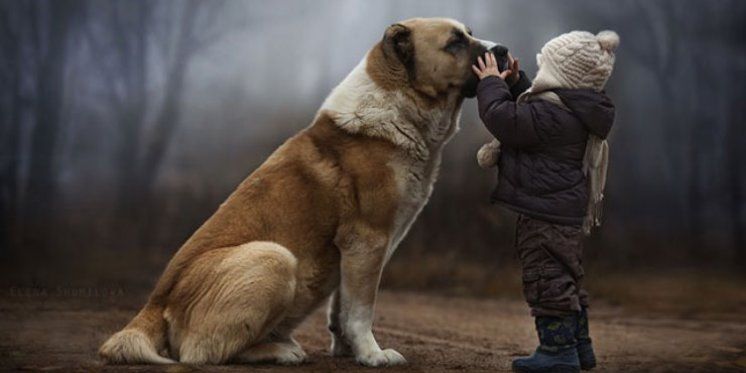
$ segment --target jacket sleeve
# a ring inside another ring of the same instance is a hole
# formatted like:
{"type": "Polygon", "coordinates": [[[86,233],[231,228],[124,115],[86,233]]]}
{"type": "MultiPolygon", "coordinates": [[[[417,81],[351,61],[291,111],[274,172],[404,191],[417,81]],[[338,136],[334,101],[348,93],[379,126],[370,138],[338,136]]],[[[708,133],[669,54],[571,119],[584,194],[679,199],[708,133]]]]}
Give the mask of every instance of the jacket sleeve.
{"type": "Polygon", "coordinates": [[[535,126],[532,109],[532,103],[517,103],[512,100],[512,96],[506,83],[498,77],[490,76],[480,81],[477,90],[478,107],[480,118],[488,130],[504,145],[517,148],[535,145],[540,142],[535,126]]]}
{"type": "Polygon", "coordinates": [[[528,78],[523,70],[519,70],[519,78],[517,82],[510,87],[510,91],[513,98],[513,100],[517,100],[518,96],[524,92],[530,87],[532,83],[530,79],[528,78]]]}

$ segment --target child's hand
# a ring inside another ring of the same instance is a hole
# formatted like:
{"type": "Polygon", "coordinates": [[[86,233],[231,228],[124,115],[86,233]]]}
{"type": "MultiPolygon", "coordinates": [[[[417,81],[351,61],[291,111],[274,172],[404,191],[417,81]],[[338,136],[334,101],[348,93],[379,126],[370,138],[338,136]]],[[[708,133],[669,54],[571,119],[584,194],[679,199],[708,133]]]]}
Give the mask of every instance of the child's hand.
{"type": "Polygon", "coordinates": [[[508,52],[508,65],[510,73],[505,80],[511,87],[519,80],[520,76],[519,71],[520,71],[519,64],[519,59],[514,59],[512,55],[508,52]]]}
{"type": "Polygon", "coordinates": [[[512,70],[508,69],[502,72],[498,71],[496,60],[492,53],[487,52],[484,57],[484,61],[482,57],[478,57],[478,65],[472,65],[472,69],[479,78],[481,80],[489,76],[496,76],[504,80],[512,73],[512,70]]]}

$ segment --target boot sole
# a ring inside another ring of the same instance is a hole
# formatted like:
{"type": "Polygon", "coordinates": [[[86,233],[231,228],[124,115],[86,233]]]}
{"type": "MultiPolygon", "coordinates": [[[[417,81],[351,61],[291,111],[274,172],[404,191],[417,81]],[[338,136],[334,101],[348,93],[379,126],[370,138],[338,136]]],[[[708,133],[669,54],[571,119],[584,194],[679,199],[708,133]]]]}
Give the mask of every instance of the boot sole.
{"type": "Polygon", "coordinates": [[[567,365],[556,365],[551,367],[540,369],[535,369],[521,368],[513,366],[512,368],[513,372],[520,373],[580,373],[580,368],[575,366],[567,365]]]}
{"type": "Polygon", "coordinates": [[[596,363],[592,363],[594,364],[584,365],[581,364],[581,365],[580,369],[583,370],[587,371],[591,370],[596,367],[596,363]]]}

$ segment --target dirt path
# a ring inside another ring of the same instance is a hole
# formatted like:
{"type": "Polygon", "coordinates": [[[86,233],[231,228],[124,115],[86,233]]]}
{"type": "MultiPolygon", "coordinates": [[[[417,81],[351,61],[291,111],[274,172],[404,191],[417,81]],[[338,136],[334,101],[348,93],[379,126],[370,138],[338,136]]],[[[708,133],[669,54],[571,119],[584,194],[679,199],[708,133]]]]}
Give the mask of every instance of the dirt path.
{"type": "MultiPolygon", "coordinates": [[[[480,300],[426,295],[415,293],[383,292],[378,303],[375,330],[380,345],[399,350],[410,362],[406,367],[386,370],[425,372],[451,370],[480,371],[509,371],[511,359],[515,356],[529,353],[534,346],[535,340],[532,323],[523,304],[514,300],[480,300]]],[[[138,302],[129,297],[81,296],[70,297],[33,293],[0,298],[0,370],[16,369],[53,371],[90,370],[124,371],[151,371],[155,366],[104,366],[96,359],[95,352],[99,344],[112,332],[124,325],[135,312],[138,302]]],[[[631,315],[619,308],[600,305],[593,310],[591,327],[600,360],[599,372],[689,372],[746,371],[746,324],[735,321],[714,321],[669,319],[631,315]]],[[[252,366],[202,367],[174,366],[157,368],[170,372],[201,370],[222,371],[271,370],[300,372],[341,370],[361,370],[351,359],[332,359],[325,354],[329,339],[326,332],[323,310],[318,310],[295,334],[309,354],[311,362],[299,367],[252,366]]]]}

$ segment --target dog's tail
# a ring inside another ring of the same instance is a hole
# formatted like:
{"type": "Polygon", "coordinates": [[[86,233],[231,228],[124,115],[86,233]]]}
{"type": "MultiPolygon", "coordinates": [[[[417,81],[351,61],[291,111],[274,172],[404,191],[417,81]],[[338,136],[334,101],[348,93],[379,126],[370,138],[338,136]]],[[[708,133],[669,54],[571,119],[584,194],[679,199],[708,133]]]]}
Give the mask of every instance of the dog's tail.
{"type": "Polygon", "coordinates": [[[148,303],[126,327],[109,338],[99,349],[99,354],[107,363],[116,364],[133,364],[137,363],[156,364],[173,364],[177,362],[159,355],[158,351],[163,347],[166,330],[166,323],[163,317],[163,307],[148,303]]]}

